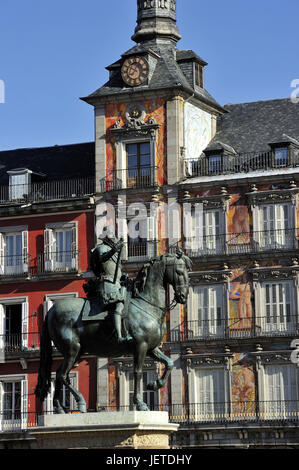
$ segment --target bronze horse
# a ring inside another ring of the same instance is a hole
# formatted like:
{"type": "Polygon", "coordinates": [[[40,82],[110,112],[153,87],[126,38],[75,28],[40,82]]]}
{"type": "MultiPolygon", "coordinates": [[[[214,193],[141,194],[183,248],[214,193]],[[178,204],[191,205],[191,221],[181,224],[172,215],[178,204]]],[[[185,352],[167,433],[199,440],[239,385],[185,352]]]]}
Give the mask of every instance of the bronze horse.
{"type": "Polygon", "coordinates": [[[79,411],[86,412],[86,403],[83,395],[71,386],[68,375],[76,363],[80,362],[82,356],[88,354],[94,355],[98,357],[118,357],[126,354],[133,355],[134,361],[134,391],[133,402],[137,410],[142,411],[148,410],[147,404],[142,401],[143,391],[141,385],[142,371],[145,357],[148,356],[164,364],[165,368],[161,377],[148,385],[148,389],[157,390],[165,385],[173,367],[173,362],[159,348],[166,329],[165,316],[169,307],[166,303],[168,284],[173,287],[175,303],[186,304],[189,290],[189,280],[188,271],[191,267],[191,261],[180,250],[175,254],[166,254],[152,260],[140,270],[134,282],[134,289],[128,305],[127,322],[127,329],[134,340],[128,343],[118,344],[113,324],[109,318],[102,321],[82,322],[82,312],[83,306],[90,301],[83,298],[67,299],[56,302],[47,313],[43,327],[40,349],[40,364],[38,382],[35,393],[43,402],[51,387],[52,346],[51,340],[64,358],[57,370],[53,403],[55,413],[64,413],[65,411],[60,401],[60,394],[63,384],[69,390],[76,400],[79,411]]]}

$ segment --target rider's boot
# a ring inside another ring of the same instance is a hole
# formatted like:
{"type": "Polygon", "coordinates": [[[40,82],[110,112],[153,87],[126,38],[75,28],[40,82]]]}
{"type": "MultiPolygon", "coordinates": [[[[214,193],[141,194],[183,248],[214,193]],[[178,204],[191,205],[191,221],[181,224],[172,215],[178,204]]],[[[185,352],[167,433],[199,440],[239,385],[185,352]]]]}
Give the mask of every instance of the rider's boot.
{"type": "Polygon", "coordinates": [[[134,339],[127,333],[128,334],[124,337],[122,337],[121,330],[121,317],[122,319],[121,313],[120,313],[116,311],[114,314],[114,324],[117,335],[117,339],[118,343],[122,343],[131,341],[134,339]]]}

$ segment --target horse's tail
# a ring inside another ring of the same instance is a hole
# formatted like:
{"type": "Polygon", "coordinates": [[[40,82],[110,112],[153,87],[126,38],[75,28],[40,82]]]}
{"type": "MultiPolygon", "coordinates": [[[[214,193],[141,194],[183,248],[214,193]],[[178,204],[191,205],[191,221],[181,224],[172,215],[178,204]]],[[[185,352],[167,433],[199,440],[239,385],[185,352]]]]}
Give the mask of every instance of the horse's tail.
{"type": "Polygon", "coordinates": [[[37,385],[35,389],[35,394],[40,400],[42,402],[44,401],[51,388],[51,379],[52,357],[52,349],[51,340],[48,328],[48,315],[47,315],[44,322],[42,332],[40,344],[40,364],[39,368],[38,381],[37,385]]]}

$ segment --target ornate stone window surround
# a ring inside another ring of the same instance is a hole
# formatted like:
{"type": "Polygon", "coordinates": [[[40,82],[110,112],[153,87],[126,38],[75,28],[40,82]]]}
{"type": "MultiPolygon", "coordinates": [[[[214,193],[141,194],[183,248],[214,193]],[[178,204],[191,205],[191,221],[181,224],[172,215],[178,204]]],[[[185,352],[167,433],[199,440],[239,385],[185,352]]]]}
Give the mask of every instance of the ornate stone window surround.
{"type": "MultiPolygon", "coordinates": [[[[265,313],[263,310],[263,300],[262,291],[263,283],[270,282],[278,282],[292,281],[293,289],[292,288],[293,311],[298,316],[299,300],[299,266],[289,266],[291,267],[265,268],[259,268],[251,269],[250,272],[252,273],[254,293],[255,313],[255,317],[264,317],[265,313]]],[[[298,318],[297,316],[297,324],[298,322],[298,318]]]]}
{"type": "Polygon", "coordinates": [[[120,127],[120,121],[117,121],[113,128],[111,129],[111,133],[114,139],[116,154],[116,164],[117,178],[122,182],[121,187],[126,189],[127,181],[127,162],[126,145],[130,144],[146,142],[150,142],[151,166],[154,170],[154,184],[155,186],[157,181],[156,166],[156,150],[157,146],[158,132],[160,125],[156,123],[155,118],[150,117],[146,123],[144,120],[146,115],[143,103],[134,103],[127,106],[126,119],[126,123],[124,126],[120,127]],[[130,110],[134,108],[140,109],[140,115],[136,119],[130,117],[130,110]]]}
{"type": "Polygon", "coordinates": [[[229,413],[229,404],[231,401],[231,375],[233,354],[229,352],[224,353],[206,354],[187,354],[182,357],[186,360],[188,380],[188,396],[190,404],[196,404],[197,396],[197,392],[196,388],[197,384],[197,380],[196,373],[198,369],[208,369],[215,368],[222,369],[224,373],[224,400],[226,408],[226,413],[229,413]]]}
{"type": "MultiPolygon", "coordinates": [[[[258,351],[249,353],[254,358],[256,366],[257,376],[257,384],[259,400],[261,402],[266,402],[266,382],[265,367],[268,365],[292,365],[296,367],[291,361],[291,356],[292,350],[267,351],[259,350],[258,351]]],[[[299,374],[298,368],[296,368],[297,372],[296,376],[297,384],[297,390],[299,391],[299,374]]],[[[297,401],[299,398],[299,392],[298,391],[297,397],[297,401]]]]}
{"type": "Polygon", "coordinates": [[[290,214],[291,218],[290,223],[291,228],[296,226],[296,213],[298,197],[299,188],[292,188],[283,190],[263,191],[258,191],[254,184],[251,192],[247,194],[251,207],[252,214],[253,220],[253,231],[258,232],[262,230],[260,222],[260,209],[262,205],[271,204],[281,204],[285,203],[290,205],[290,214]]]}
{"type": "Polygon", "coordinates": [[[188,321],[196,321],[195,313],[192,308],[192,298],[194,294],[193,289],[196,286],[213,286],[218,285],[222,286],[223,300],[222,304],[223,312],[223,316],[225,319],[225,325],[222,326],[228,326],[228,312],[229,290],[229,284],[230,278],[232,273],[226,269],[221,271],[208,271],[194,272],[190,273],[189,278],[190,286],[190,290],[188,298],[187,315],[188,321]]]}
{"type": "MultiPolygon", "coordinates": [[[[186,204],[191,204],[191,213],[190,215],[193,220],[194,215],[193,215],[196,204],[202,204],[203,211],[219,211],[219,236],[226,238],[221,242],[225,243],[227,240],[227,224],[226,224],[228,208],[229,208],[230,195],[228,195],[226,190],[227,189],[223,188],[223,193],[218,195],[209,196],[203,197],[191,197],[190,193],[187,190],[184,194],[180,199],[180,201],[183,205],[186,204]]],[[[189,212],[185,215],[186,223],[189,224],[188,217],[189,212]]],[[[215,236],[215,245],[219,244],[218,243],[215,236]]],[[[190,221],[193,225],[194,226],[193,222],[190,221]]]]}
{"type": "MultiPolygon", "coordinates": [[[[117,358],[112,361],[117,367],[119,383],[119,405],[121,409],[129,406],[129,394],[128,373],[134,372],[134,363],[133,358],[129,357],[123,358],[117,358]]],[[[152,360],[146,357],[143,368],[143,372],[151,371],[152,372],[156,372],[157,376],[161,374],[161,368],[159,363],[152,360]]],[[[160,400],[160,395],[158,392],[158,396],[160,400]]]]}

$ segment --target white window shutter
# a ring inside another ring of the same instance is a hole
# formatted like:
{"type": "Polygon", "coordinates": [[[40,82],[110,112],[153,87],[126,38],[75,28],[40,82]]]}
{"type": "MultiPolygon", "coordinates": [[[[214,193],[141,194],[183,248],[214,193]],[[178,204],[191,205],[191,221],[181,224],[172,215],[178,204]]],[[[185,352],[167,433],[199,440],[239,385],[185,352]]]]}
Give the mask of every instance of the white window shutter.
{"type": "Polygon", "coordinates": [[[22,255],[23,269],[23,273],[27,273],[28,271],[28,231],[22,231],[22,255]]]}
{"type": "Polygon", "coordinates": [[[124,243],[124,245],[122,251],[122,258],[123,260],[127,260],[128,256],[128,229],[127,220],[123,218],[119,218],[121,219],[118,219],[118,237],[119,239],[123,239],[124,243]]]}
{"type": "Polygon", "coordinates": [[[27,427],[27,420],[28,400],[28,386],[27,381],[26,379],[21,381],[21,421],[22,429],[28,428],[27,427]]]}
{"type": "Polygon", "coordinates": [[[4,396],[3,382],[0,381],[0,431],[2,431],[3,414],[3,394],[4,396]]]}
{"type": "Polygon", "coordinates": [[[5,306],[2,304],[0,304],[0,354],[4,354],[5,342],[5,331],[6,325],[5,306]]]}
{"type": "Polygon", "coordinates": [[[4,275],[5,273],[5,242],[3,233],[0,233],[0,275],[4,275]]]}
{"type": "Polygon", "coordinates": [[[187,303],[187,320],[190,321],[194,320],[194,311],[195,311],[193,307],[194,299],[195,295],[193,286],[190,286],[189,289],[189,293],[187,303]]]}
{"type": "Polygon", "coordinates": [[[78,268],[78,252],[77,233],[77,227],[75,226],[73,227],[72,228],[72,269],[77,270],[78,268]]]}
{"type": "Polygon", "coordinates": [[[44,234],[44,267],[45,271],[53,271],[54,267],[54,258],[53,247],[54,243],[53,230],[51,229],[45,229],[44,234]]]}
{"type": "Polygon", "coordinates": [[[50,309],[52,307],[53,303],[51,300],[45,300],[43,304],[43,314],[44,314],[43,318],[45,318],[47,313],[50,309]]]}
{"type": "Polygon", "coordinates": [[[203,228],[204,220],[203,211],[201,207],[195,207],[192,214],[193,236],[192,250],[199,251],[203,249],[203,232],[204,234],[203,228]]]}
{"type": "Polygon", "coordinates": [[[29,307],[28,302],[23,302],[22,305],[22,345],[23,349],[27,349],[28,347],[28,334],[29,314],[29,307]]]}
{"type": "Polygon", "coordinates": [[[185,238],[185,246],[187,250],[192,250],[193,248],[194,239],[193,224],[193,220],[192,213],[191,204],[184,204],[183,217],[183,234],[185,238]]]}
{"type": "Polygon", "coordinates": [[[153,258],[156,254],[157,231],[157,220],[155,217],[151,216],[147,217],[146,221],[147,227],[147,254],[148,258],[153,258]]]}

